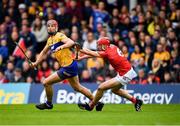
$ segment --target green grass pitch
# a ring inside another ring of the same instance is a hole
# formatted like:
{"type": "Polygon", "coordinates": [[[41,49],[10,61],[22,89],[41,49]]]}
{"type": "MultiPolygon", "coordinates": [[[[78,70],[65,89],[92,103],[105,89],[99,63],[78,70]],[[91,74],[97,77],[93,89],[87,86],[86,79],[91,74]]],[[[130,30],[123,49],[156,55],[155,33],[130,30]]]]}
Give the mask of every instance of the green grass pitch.
{"type": "Polygon", "coordinates": [[[134,111],[134,106],[130,104],[128,105],[122,104],[116,105],[118,104],[106,104],[102,112],[97,112],[94,110],[91,112],[80,110],[77,105],[73,104],[55,104],[53,110],[37,110],[33,104],[30,104],[26,105],[0,105],[0,125],[180,125],[180,105],[176,104],[168,105],[162,105],[154,104],[143,105],[143,111],[139,112],[134,111]]]}

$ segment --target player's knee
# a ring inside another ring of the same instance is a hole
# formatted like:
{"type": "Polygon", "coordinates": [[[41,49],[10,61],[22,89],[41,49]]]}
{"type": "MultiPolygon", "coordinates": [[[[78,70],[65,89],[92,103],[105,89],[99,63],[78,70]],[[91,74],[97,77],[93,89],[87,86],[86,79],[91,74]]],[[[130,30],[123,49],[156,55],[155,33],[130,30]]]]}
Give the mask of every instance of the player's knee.
{"type": "Polygon", "coordinates": [[[48,86],[48,82],[45,78],[42,82],[43,86],[46,87],[48,86]]]}
{"type": "Polygon", "coordinates": [[[119,89],[112,89],[111,91],[116,94],[117,94],[119,89]]]}
{"type": "Polygon", "coordinates": [[[100,86],[98,87],[98,91],[104,91],[105,90],[104,87],[100,86]]]}

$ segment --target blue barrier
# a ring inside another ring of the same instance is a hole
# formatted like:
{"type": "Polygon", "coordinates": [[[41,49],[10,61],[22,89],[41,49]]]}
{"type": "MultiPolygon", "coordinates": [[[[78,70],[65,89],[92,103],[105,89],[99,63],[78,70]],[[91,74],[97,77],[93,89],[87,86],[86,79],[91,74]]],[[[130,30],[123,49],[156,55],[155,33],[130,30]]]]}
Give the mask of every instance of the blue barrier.
{"type": "MultiPolygon", "coordinates": [[[[127,91],[135,97],[139,98],[143,100],[145,104],[165,104],[180,103],[180,97],[179,93],[180,89],[180,85],[159,85],[153,84],[155,85],[145,85],[147,86],[139,85],[128,85],[123,88],[127,90],[127,91]]],[[[83,102],[81,103],[88,102],[88,100],[85,96],[80,93],[76,92],[68,85],[63,84],[61,85],[57,84],[53,86],[54,90],[53,103],[63,104],[65,103],[69,104],[83,102]]],[[[32,85],[30,92],[29,103],[35,103],[44,102],[46,99],[45,91],[43,90],[43,86],[41,85],[32,85]]],[[[132,103],[127,100],[112,93],[111,92],[110,90],[109,90],[105,92],[103,98],[100,100],[103,102],[107,104],[107,103],[116,104],[127,104],[132,103]]],[[[84,84],[84,86],[91,90],[93,93],[94,94],[95,93],[98,86],[98,85],[93,83],[91,84],[84,84]]]]}
{"type": "MultiPolygon", "coordinates": [[[[180,89],[180,85],[158,85],[154,84],[152,85],[128,85],[123,88],[127,90],[127,91],[135,97],[142,99],[144,102],[144,104],[180,104],[180,97],[179,93],[180,89]]],[[[16,104],[37,103],[41,103],[45,101],[46,99],[44,88],[41,84],[31,84],[33,85],[27,84],[0,84],[0,104],[16,104]]],[[[66,84],[57,84],[53,86],[54,91],[53,102],[53,103],[64,104],[70,104],[82,102],[82,103],[87,102],[90,100],[80,93],[76,92],[72,89],[70,85],[66,84]]],[[[127,104],[132,103],[127,100],[114,94],[109,90],[105,92],[101,101],[107,104],[109,103],[112,104],[127,104]]],[[[85,83],[87,84],[82,84],[89,89],[95,94],[98,85],[94,83],[85,83]]]]}
{"type": "Polygon", "coordinates": [[[27,104],[28,102],[30,88],[30,84],[24,83],[12,84],[12,83],[10,84],[0,84],[0,104],[27,104]]]}

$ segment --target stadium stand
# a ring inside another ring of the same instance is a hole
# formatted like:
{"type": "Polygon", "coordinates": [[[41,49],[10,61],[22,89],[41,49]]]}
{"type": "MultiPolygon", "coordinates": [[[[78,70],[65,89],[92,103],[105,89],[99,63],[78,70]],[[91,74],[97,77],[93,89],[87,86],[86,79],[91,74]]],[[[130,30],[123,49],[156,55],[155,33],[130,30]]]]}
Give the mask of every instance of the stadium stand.
{"type": "MultiPolygon", "coordinates": [[[[138,74],[137,78],[130,83],[133,84],[143,84],[143,85],[155,83],[159,84],[166,83],[180,83],[180,4],[180,0],[138,0],[134,8],[130,9],[127,3],[123,1],[115,0],[113,4],[106,0],[99,1],[99,0],[48,0],[2,0],[0,3],[0,83],[15,82],[39,83],[51,73],[59,68],[58,64],[50,53],[46,56],[48,59],[40,64],[37,71],[31,70],[24,56],[19,54],[14,43],[16,40],[24,49],[29,58],[34,61],[38,54],[42,49],[46,43],[46,40],[48,36],[46,29],[46,22],[50,19],[56,19],[59,24],[59,31],[63,32],[73,40],[79,43],[84,47],[94,50],[96,50],[96,42],[99,37],[109,37],[113,42],[116,45],[122,50],[124,54],[131,62],[138,74]]],[[[78,66],[79,68],[80,82],[96,82],[98,83],[111,78],[116,75],[109,63],[100,59],[93,58],[87,60],[79,61],[78,66]]]]}

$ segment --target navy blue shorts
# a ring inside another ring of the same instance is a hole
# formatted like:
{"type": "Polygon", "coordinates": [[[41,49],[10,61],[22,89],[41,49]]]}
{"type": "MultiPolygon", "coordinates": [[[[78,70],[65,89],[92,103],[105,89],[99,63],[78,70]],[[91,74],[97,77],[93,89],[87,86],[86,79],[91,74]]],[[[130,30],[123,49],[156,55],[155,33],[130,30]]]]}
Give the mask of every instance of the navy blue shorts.
{"type": "Polygon", "coordinates": [[[78,75],[78,70],[77,61],[73,61],[70,65],[65,67],[61,67],[57,72],[57,73],[62,80],[73,77],[78,75]]]}

